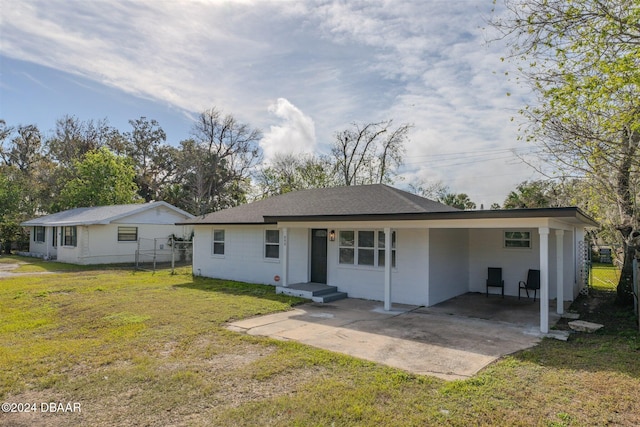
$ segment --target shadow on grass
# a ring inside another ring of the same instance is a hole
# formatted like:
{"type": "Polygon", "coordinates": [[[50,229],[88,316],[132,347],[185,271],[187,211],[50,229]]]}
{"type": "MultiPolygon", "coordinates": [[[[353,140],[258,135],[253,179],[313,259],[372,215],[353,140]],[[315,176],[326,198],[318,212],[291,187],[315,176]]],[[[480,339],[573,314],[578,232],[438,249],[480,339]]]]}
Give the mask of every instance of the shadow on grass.
{"type": "Polygon", "coordinates": [[[103,264],[81,265],[53,261],[49,261],[37,258],[14,255],[3,255],[0,259],[1,263],[18,265],[17,269],[10,271],[16,273],[27,273],[50,272],[75,272],[107,270],[133,269],[134,265],[130,263],[126,264],[103,264]]]}
{"type": "Polygon", "coordinates": [[[282,294],[276,294],[275,287],[267,285],[262,285],[252,284],[227,280],[198,277],[193,277],[193,282],[173,286],[176,288],[192,289],[207,292],[213,292],[239,296],[252,296],[258,298],[274,301],[283,302],[293,306],[309,301],[307,300],[282,294]]]}
{"type": "Polygon", "coordinates": [[[545,340],[539,345],[533,348],[513,355],[518,359],[556,368],[580,371],[597,372],[616,372],[640,379],[640,333],[635,315],[632,307],[621,307],[615,304],[616,292],[612,291],[591,290],[588,296],[579,296],[569,310],[580,313],[580,319],[586,321],[605,325],[602,329],[594,333],[577,332],[572,334],[568,342],[563,342],[551,339],[545,340]]]}

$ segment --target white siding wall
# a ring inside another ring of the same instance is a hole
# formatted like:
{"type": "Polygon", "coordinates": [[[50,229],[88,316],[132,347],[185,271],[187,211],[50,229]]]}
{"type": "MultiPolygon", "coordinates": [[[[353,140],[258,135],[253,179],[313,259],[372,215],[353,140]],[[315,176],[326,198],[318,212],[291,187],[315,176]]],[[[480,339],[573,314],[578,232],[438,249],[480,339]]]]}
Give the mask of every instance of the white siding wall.
{"type": "MultiPolygon", "coordinates": [[[[263,226],[203,226],[197,225],[195,228],[193,274],[209,277],[241,281],[262,284],[276,285],[275,276],[282,276],[281,264],[280,260],[268,259],[264,257],[264,248],[265,230],[276,228],[263,226]],[[213,255],[212,246],[212,235],[214,229],[225,230],[225,255],[213,255]]],[[[282,231],[280,237],[280,253],[282,256],[282,231]]]]}
{"type": "MultiPolygon", "coordinates": [[[[427,304],[428,251],[427,231],[423,229],[402,229],[396,231],[396,268],[392,269],[392,289],[391,296],[392,302],[417,305],[427,304]]],[[[338,238],[333,242],[329,242],[328,261],[328,284],[338,287],[340,291],[347,292],[350,297],[382,301],[384,297],[384,268],[380,267],[348,265],[339,264],[338,249],[338,238]]]]}
{"type": "Polygon", "coordinates": [[[112,223],[127,224],[155,224],[172,225],[178,222],[180,222],[186,219],[183,215],[164,206],[158,206],[158,207],[136,214],[125,217],[115,221],[112,223]]]}
{"type": "MultiPolygon", "coordinates": [[[[307,283],[310,279],[310,230],[303,228],[288,228],[289,238],[289,261],[288,265],[289,275],[288,279],[289,284],[302,283],[307,283]]],[[[281,246],[281,256],[283,256],[283,249],[281,246]]],[[[281,232],[281,241],[282,239],[282,230],[281,232]]]]}
{"type": "Polygon", "coordinates": [[[154,240],[156,238],[157,262],[167,262],[171,260],[170,248],[168,244],[168,239],[171,234],[182,236],[187,230],[184,226],[122,223],[120,224],[96,225],[85,227],[77,227],[78,233],[78,246],[74,248],[61,247],[59,251],[58,260],[71,263],[88,264],[131,263],[135,261],[135,253],[138,248],[138,242],[119,242],[117,236],[119,226],[129,226],[138,228],[138,237],[141,241],[140,248],[146,254],[141,257],[142,262],[153,262],[152,251],[154,247],[154,240]]]}
{"type": "Polygon", "coordinates": [[[429,264],[430,268],[429,277],[429,304],[433,305],[469,291],[469,231],[465,229],[431,229],[429,234],[430,256],[429,264]]]}
{"type": "MultiPolygon", "coordinates": [[[[532,238],[532,249],[504,248],[504,229],[475,229],[470,231],[470,258],[469,262],[470,280],[469,291],[474,292],[486,292],[487,267],[501,267],[503,278],[505,282],[505,295],[518,295],[518,282],[526,279],[528,269],[539,269],[539,234],[537,229],[513,229],[513,231],[530,231],[532,238]]],[[[493,293],[499,292],[499,288],[490,288],[488,292],[493,293]]],[[[550,244],[551,248],[556,243],[550,244]]]]}
{"type": "MultiPolygon", "coordinates": [[[[53,246],[53,227],[45,227],[45,242],[34,242],[34,227],[30,227],[30,233],[29,253],[33,254],[37,254],[43,257],[45,256],[56,257],[57,253],[56,247],[53,246]]],[[[59,237],[60,228],[57,228],[56,231],[59,237]]]]}

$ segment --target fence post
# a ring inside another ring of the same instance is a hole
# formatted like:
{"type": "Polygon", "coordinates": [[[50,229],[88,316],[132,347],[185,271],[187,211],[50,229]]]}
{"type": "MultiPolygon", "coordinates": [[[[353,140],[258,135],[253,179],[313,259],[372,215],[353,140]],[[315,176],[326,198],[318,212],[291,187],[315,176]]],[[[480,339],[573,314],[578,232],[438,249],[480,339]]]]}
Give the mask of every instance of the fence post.
{"type": "Polygon", "coordinates": [[[172,256],[171,263],[171,273],[172,275],[175,274],[175,270],[174,272],[175,266],[175,257],[176,243],[173,235],[172,234],[171,239],[172,256]]]}

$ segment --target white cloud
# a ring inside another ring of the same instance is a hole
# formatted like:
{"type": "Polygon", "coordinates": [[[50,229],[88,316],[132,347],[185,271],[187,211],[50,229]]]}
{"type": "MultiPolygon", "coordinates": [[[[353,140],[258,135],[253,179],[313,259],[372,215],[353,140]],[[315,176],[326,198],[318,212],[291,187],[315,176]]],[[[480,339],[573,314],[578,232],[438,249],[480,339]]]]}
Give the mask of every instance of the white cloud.
{"type": "Polygon", "coordinates": [[[507,67],[498,60],[507,53],[500,43],[484,46],[484,15],[490,13],[492,2],[371,0],[331,1],[158,2],[153,0],[94,2],[51,0],[12,1],[1,0],[3,12],[0,16],[2,35],[0,54],[87,78],[137,96],[167,104],[186,115],[215,106],[258,128],[267,129],[262,143],[267,160],[278,152],[326,150],[334,133],[352,123],[394,119],[395,123],[409,122],[415,124],[407,150],[406,183],[413,179],[442,180],[455,192],[467,192],[476,203],[499,202],[518,182],[531,177],[531,171],[496,150],[517,146],[517,128],[510,120],[529,95],[525,91],[508,85],[503,74],[507,67]],[[485,158],[459,155],[460,161],[445,161],[442,153],[496,153],[485,158]]]}
{"type": "Polygon", "coordinates": [[[281,120],[281,125],[271,125],[270,130],[266,132],[260,143],[262,148],[267,162],[273,159],[276,154],[290,154],[313,153],[316,145],[315,128],[313,120],[284,98],[279,98],[276,103],[269,105],[268,111],[281,120]]]}

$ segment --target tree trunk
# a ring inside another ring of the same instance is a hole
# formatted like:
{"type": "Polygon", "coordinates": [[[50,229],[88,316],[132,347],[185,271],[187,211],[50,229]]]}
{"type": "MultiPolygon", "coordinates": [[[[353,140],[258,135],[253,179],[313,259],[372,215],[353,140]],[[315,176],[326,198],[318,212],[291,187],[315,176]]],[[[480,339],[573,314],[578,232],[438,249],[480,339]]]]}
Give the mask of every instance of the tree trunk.
{"type": "Polygon", "coordinates": [[[617,173],[617,182],[616,191],[621,217],[621,224],[618,228],[622,235],[623,239],[623,266],[617,289],[617,303],[621,305],[629,305],[633,303],[633,269],[632,265],[635,254],[635,248],[628,243],[634,228],[637,224],[631,188],[631,177],[633,161],[636,154],[638,141],[640,137],[637,132],[625,129],[622,136],[622,149],[620,162],[617,173]]]}
{"type": "Polygon", "coordinates": [[[627,243],[632,230],[629,226],[619,230],[623,236],[623,265],[618,285],[617,286],[617,294],[616,303],[620,305],[627,306],[633,304],[633,260],[635,256],[635,248],[627,243]]]}

